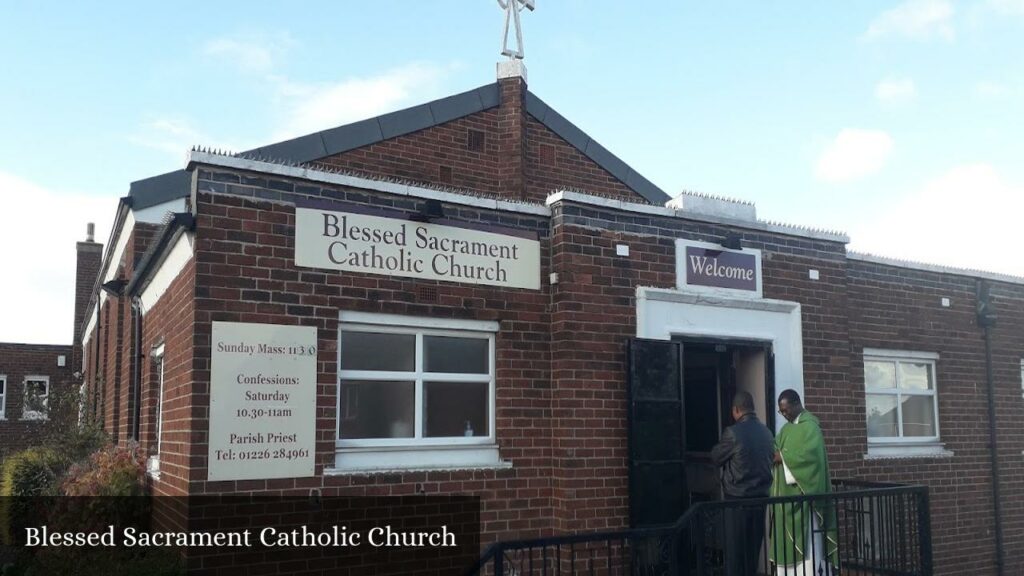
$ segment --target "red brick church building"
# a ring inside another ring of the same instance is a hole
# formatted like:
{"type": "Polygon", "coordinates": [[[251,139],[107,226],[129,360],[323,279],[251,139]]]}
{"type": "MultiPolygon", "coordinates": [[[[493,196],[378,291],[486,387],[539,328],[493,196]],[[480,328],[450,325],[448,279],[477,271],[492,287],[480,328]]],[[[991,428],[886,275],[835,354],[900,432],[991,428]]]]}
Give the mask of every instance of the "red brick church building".
{"type": "MultiPolygon", "coordinates": [[[[343,495],[470,494],[481,497],[483,542],[628,527],[642,505],[630,499],[631,439],[642,433],[631,410],[629,346],[638,339],[680,343],[685,406],[672,417],[683,426],[686,460],[674,471],[689,503],[714,497],[718,477],[703,456],[728,421],[726,404],[737,389],[753,393],[762,419],[779,429],[773,399],[784,388],[796,389],[821,420],[834,476],[929,486],[936,571],[943,574],[995,573],[994,515],[1001,517],[1007,574],[1024,571],[1024,433],[1018,423],[1023,408],[1024,279],[850,253],[843,233],[763,222],[749,203],[691,194],[672,198],[528,90],[524,68],[503,67],[497,82],[422,105],[234,155],[194,149],[184,169],[137,182],[117,205],[117,219],[81,324],[82,365],[90,409],[119,443],[137,438],[149,455],[155,494],[176,495],[244,492],[343,495]],[[990,448],[985,327],[979,323],[979,307],[990,306],[999,319],[988,331],[998,450],[990,448]],[[1002,497],[993,503],[994,480],[1002,497]]],[[[650,486],[669,486],[672,480],[652,476],[650,486]]]]}

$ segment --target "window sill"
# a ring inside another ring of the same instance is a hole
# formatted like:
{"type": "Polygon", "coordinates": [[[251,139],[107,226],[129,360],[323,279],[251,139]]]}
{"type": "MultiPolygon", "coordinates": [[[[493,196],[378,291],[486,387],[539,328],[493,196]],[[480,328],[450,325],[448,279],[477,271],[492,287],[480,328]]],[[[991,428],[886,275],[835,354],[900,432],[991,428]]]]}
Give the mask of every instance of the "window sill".
{"type": "Polygon", "coordinates": [[[159,456],[152,456],[147,459],[147,474],[155,480],[160,480],[160,463],[159,456]]]}
{"type": "Polygon", "coordinates": [[[945,449],[944,443],[928,443],[926,444],[902,444],[868,445],[868,451],[864,456],[864,460],[885,459],[928,458],[949,458],[954,456],[954,452],[945,449]]]}
{"type": "Polygon", "coordinates": [[[341,448],[337,450],[334,468],[324,469],[324,475],[335,475],[389,472],[409,472],[413,471],[503,469],[512,467],[511,463],[500,460],[497,445],[476,446],[425,447],[421,448],[410,447],[381,449],[367,448],[341,448]]]}

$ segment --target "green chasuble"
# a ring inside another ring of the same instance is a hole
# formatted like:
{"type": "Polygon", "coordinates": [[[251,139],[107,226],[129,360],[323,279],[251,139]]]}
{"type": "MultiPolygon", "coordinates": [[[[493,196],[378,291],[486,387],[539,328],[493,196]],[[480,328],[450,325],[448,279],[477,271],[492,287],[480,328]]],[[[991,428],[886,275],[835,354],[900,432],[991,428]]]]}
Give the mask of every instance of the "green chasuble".
{"type": "MultiPolygon", "coordinates": [[[[776,437],[775,446],[797,484],[793,485],[787,484],[785,472],[782,465],[775,466],[770,496],[779,497],[827,493],[831,491],[828,463],[822,434],[818,418],[805,409],[794,422],[787,422],[776,437]]],[[[788,503],[772,505],[771,536],[778,541],[769,543],[770,558],[777,564],[790,566],[801,563],[810,558],[811,550],[805,548],[814,544],[807,538],[812,513],[816,516],[819,530],[827,526],[827,541],[823,548],[830,564],[837,566],[837,548],[836,521],[833,508],[826,500],[813,503],[788,503]]]]}

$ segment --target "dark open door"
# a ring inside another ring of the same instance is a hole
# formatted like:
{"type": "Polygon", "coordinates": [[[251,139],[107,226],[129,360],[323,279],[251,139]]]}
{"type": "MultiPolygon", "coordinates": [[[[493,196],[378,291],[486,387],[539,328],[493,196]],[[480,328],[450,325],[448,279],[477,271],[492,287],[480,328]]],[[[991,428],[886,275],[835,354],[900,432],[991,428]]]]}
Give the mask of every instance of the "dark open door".
{"type": "Polygon", "coordinates": [[[689,506],[685,464],[685,435],[683,381],[683,344],[679,342],[638,339],[628,341],[629,467],[630,522],[632,527],[645,527],[675,522],[689,506]]]}
{"type": "Polygon", "coordinates": [[[776,399],[777,397],[775,379],[775,358],[774,351],[770,345],[766,350],[765,383],[767,405],[766,418],[766,425],[774,434],[776,430],[776,422],[777,406],[776,399]]]}

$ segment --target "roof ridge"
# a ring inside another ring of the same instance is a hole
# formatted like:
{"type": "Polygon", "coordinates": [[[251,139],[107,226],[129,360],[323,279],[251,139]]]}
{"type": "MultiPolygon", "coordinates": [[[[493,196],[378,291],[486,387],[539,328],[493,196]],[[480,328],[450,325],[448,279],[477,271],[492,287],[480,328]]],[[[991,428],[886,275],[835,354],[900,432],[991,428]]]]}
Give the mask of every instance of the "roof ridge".
{"type": "Polygon", "coordinates": [[[974,277],[979,277],[1019,283],[1024,282],[1024,276],[974,268],[970,268],[926,262],[916,260],[880,255],[868,252],[848,251],[846,256],[885,265],[889,265],[906,268],[940,271],[974,277]]]}
{"type": "Polygon", "coordinates": [[[304,162],[295,162],[294,160],[273,158],[260,154],[255,154],[251,151],[234,154],[229,152],[200,147],[192,147],[192,152],[197,152],[212,155],[273,164],[308,170],[316,172],[338,175],[437,191],[488,200],[500,201],[511,204],[518,204],[534,206],[536,203],[515,199],[511,199],[497,194],[487,193],[451,186],[383,175],[379,174],[359,172],[316,161],[304,162]]]}

